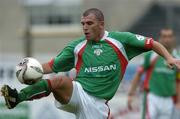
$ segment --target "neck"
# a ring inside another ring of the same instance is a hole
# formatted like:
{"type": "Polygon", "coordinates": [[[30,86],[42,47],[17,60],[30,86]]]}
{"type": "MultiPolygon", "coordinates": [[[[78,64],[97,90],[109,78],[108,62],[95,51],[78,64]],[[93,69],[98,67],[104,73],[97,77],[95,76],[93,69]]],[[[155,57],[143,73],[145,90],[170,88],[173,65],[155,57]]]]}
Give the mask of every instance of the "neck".
{"type": "Polygon", "coordinates": [[[97,43],[101,38],[103,38],[103,37],[105,33],[105,31],[103,30],[98,37],[94,39],[97,43]]]}

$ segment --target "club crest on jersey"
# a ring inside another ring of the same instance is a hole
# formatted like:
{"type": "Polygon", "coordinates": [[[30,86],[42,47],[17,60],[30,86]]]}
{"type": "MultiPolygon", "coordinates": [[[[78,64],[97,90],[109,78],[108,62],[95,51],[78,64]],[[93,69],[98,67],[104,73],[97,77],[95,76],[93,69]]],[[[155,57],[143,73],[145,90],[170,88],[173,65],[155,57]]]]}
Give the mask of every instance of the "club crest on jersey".
{"type": "Polygon", "coordinates": [[[141,35],[135,35],[138,40],[140,40],[140,41],[145,39],[145,37],[141,35]]]}
{"type": "Polygon", "coordinates": [[[94,55],[95,54],[98,56],[102,54],[100,53],[104,52],[100,49],[95,49],[94,51],[94,55]]]}

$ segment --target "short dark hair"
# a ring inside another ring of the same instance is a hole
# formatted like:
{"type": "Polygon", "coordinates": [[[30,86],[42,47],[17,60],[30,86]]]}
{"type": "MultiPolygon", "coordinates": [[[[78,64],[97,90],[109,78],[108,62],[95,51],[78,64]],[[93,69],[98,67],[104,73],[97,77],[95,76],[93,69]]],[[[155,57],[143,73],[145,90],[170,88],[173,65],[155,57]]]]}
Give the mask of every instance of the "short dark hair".
{"type": "Polygon", "coordinates": [[[100,10],[96,8],[89,8],[91,9],[87,9],[83,14],[84,17],[88,16],[90,14],[94,14],[97,19],[97,20],[102,21],[104,21],[104,16],[101,10],[100,10]]]}

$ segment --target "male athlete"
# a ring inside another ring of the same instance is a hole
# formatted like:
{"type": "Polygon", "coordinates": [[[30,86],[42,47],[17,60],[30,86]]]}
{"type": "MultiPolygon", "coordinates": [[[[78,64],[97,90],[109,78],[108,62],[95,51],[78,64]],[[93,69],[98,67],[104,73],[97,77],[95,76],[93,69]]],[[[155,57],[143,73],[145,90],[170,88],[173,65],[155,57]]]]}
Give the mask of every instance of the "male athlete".
{"type": "Polygon", "coordinates": [[[152,49],[159,54],[163,56],[166,60],[168,65],[172,68],[174,64],[180,69],[180,61],[172,57],[164,47],[159,43],[150,38],[126,32],[111,32],[105,31],[104,24],[104,18],[103,14],[100,10],[95,8],[91,8],[84,12],[81,18],[81,22],[84,34],[81,38],[73,41],[68,45],[53,59],[49,62],[42,65],[44,70],[45,74],[54,72],[59,73],[57,72],[68,71],[75,67],[77,75],[73,82],[71,78],[63,76],[58,76],[54,77],[50,80],[42,80],[21,90],[19,93],[15,89],[11,89],[9,86],[5,85],[1,90],[4,97],[6,101],[6,104],[9,109],[14,108],[20,102],[40,98],[44,96],[48,96],[52,92],[55,98],[57,103],[69,106],[74,109],[70,110],[75,114],[77,119],[107,119],[109,115],[109,109],[107,103],[115,94],[123,77],[125,70],[129,60],[143,52],[148,51],[152,49]]]}
{"type": "MultiPolygon", "coordinates": [[[[137,73],[136,73],[131,86],[128,97],[128,106],[131,110],[132,106],[133,97],[135,93],[135,91],[143,73],[146,72],[146,74],[144,84],[144,95],[143,109],[143,113],[142,118],[145,119],[145,117],[148,119],[172,119],[172,117],[173,109],[174,105],[172,97],[176,95],[176,93],[178,98],[177,103],[180,102],[180,92],[179,88],[176,92],[176,85],[177,83],[177,87],[180,87],[180,74],[177,69],[173,69],[173,70],[168,67],[165,60],[160,56],[156,53],[152,51],[146,53],[143,65],[141,65],[138,69],[137,73]]],[[[175,53],[173,53],[174,48],[175,44],[175,38],[173,30],[169,28],[165,28],[160,31],[160,38],[159,42],[166,47],[167,50],[175,57],[177,57],[175,53]]]]}

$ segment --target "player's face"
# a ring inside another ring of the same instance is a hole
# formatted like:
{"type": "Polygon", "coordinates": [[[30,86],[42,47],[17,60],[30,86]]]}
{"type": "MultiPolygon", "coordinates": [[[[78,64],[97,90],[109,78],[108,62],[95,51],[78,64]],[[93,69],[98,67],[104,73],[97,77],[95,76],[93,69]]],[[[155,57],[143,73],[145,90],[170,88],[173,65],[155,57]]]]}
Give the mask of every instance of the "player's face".
{"type": "Polygon", "coordinates": [[[102,33],[103,31],[104,33],[104,23],[103,21],[99,21],[94,14],[90,14],[87,16],[82,16],[81,18],[81,22],[83,29],[84,34],[87,40],[93,40],[98,41],[102,36],[101,37],[102,33]]]}
{"type": "Polygon", "coordinates": [[[170,49],[174,48],[175,42],[175,40],[174,35],[172,30],[162,30],[161,33],[160,37],[160,41],[166,48],[170,48],[170,49]]]}

